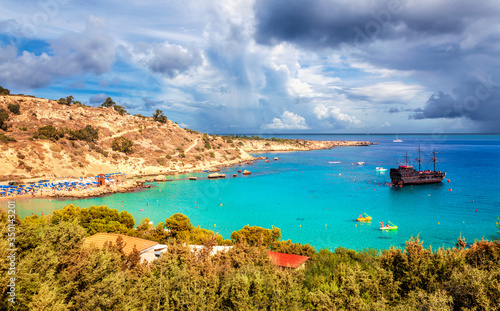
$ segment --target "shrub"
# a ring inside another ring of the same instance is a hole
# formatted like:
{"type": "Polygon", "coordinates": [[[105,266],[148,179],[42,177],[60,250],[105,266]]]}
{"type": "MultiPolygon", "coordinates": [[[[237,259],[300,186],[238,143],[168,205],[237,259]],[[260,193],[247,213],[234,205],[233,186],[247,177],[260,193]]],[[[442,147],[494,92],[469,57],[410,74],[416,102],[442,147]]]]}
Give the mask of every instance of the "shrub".
{"type": "Polygon", "coordinates": [[[152,116],[154,121],[162,123],[166,123],[168,119],[167,118],[163,113],[161,110],[157,109],[155,113],[152,116]]]}
{"type": "Polygon", "coordinates": [[[73,98],[74,100],[73,96],[69,96],[65,98],[61,98],[58,100],[58,104],[70,106],[72,103],[73,105],[73,98]]]}
{"type": "Polygon", "coordinates": [[[17,115],[20,115],[20,106],[19,104],[15,104],[9,103],[11,104],[8,104],[7,108],[13,113],[17,115]]]}
{"type": "Polygon", "coordinates": [[[0,142],[2,142],[6,144],[10,142],[16,142],[16,139],[10,137],[5,135],[6,134],[0,133],[0,142]]]}
{"type": "Polygon", "coordinates": [[[85,128],[74,131],[70,131],[69,135],[69,139],[72,140],[80,140],[88,142],[93,142],[97,141],[98,137],[99,130],[95,128],[88,124],[85,128]]]}
{"type": "Polygon", "coordinates": [[[110,98],[112,97],[108,97],[105,101],[105,102],[101,104],[101,107],[103,107],[107,108],[115,106],[117,104],[110,98]]]}
{"type": "Polygon", "coordinates": [[[0,86],[0,95],[8,95],[10,94],[10,90],[4,88],[0,86]]]}
{"type": "Polygon", "coordinates": [[[5,109],[1,108],[0,109],[0,129],[5,130],[7,130],[7,123],[6,125],[5,121],[8,120],[9,116],[8,112],[5,109]]]}
{"type": "Polygon", "coordinates": [[[108,97],[105,102],[101,104],[101,107],[110,108],[108,107],[113,107],[120,115],[124,115],[126,112],[125,108],[122,106],[118,105],[109,97],[108,97]]]}
{"type": "Polygon", "coordinates": [[[126,154],[130,154],[133,153],[133,142],[126,138],[122,136],[113,139],[112,145],[112,149],[115,151],[122,152],[126,154]]]}
{"type": "Polygon", "coordinates": [[[58,140],[63,137],[64,137],[64,131],[63,129],[59,129],[59,130],[52,125],[48,125],[38,128],[35,132],[34,131],[33,138],[38,139],[49,139],[54,141],[58,140]]]}
{"type": "Polygon", "coordinates": [[[170,155],[166,155],[166,158],[170,160],[171,158],[172,160],[172,156],[170,155]]]}
{"type": "Polygon", "coordinates": [[[215,157],[215,156],[214,152],[210,152],[210,157],[215,157]]]}
{"type": "Polygon", "coordinates": [[[124,107],[119,105],[115,105],[114,108],[120,115],[122,115],[126,114],[126,111],[124,107]]]}

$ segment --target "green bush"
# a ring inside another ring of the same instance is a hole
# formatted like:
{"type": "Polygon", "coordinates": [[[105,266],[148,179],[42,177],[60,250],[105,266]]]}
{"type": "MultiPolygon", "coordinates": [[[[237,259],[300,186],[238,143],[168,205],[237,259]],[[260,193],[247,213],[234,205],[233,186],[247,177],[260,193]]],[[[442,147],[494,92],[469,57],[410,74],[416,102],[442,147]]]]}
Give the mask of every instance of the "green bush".
{"type": "Polygon", "coordinates": [[[10,137],[5,135],[6,134],[0,133],[0,142],[2,142],[6,144],[10,142],[16,142],[16,139],[10,137]]]}
{"type": "Polygon", "coordinates": [[[13,113],[17,115],[20,115],[20,106],[19,104],[15,104],[9,103],[11,104],[8,104],[7,108],[13,113]]]}
{"type": "Polygon", "coordinates": [[[98,140],[98,136],[99,130],[95,128],[88,124],[85,128],[74,131],[70,131],[69,134],[69,139],[72,140],[80,140],[88,142],[95,142],[98,140]]]}
{"type": "Polygon", "coordinates": [[[64,129],[58,129],[56,128],[52,125],[48,125],[39,128],[34,132],[33,137],[33,138],[38,139],[49,139],[55,141],[59,140],[60,138],[64,137],[65,131],[64,129]]]}
{"type": "Polygon", "coordinates": [[[51,219],[51,224],[58,224],[64,221],[72,221],[77,220],[82,227],[90,234],[94,234],[99,232],[118,233],[122,233],[127,234],[133,232],[135,221],[132,216],[132,215],[125,211],[119,212],[115,209],[111,209],[106,206],[93,206],[86,208],[75,207],[74,205],[70,204],[62,209],[54,211],[53,216],[51,219]]]}
{"type": "Polygon", "coordinates": [[[112,150],[125,153],[125,154],[129,154],[133,153],[133,142],[126,138],[122,136],[113,139],[112,146],[112,150]]]}
{"type": "Polygon", "coordinates": [[[112,97],[108,97],[101,105],[101,107],[103,107],[107,108],[115,106],[117,104],[110,98],[112,97]]]}
{"type": "Polygon", "coordinates": [[[105,101],[105,102],[101,104],[101,107],[110,108],[108,107],[113,107],[120,115],[124,115],[126,112],[125,108],[123,106],[117,105],[109,96],[105,101]]]}
{"type": "Polygon", "coordinates": [[[155,113],[152,116],[154,121],[162,123],[166,123],[168,119],[167,118],[161,110],[157,109],[155,113]]]}
{"type": "Polygon", "coordinates": [[[7,124],[4,122],[7,121],[9,117],[9,113],[6,110],[2,108],[0,108],[0,129],[5,131],[6,129],[7,131],[7,124]]]}
{"type": "Polygon", "coordinates": [[[8,95],[10,94],[10,90],[7,89],[0,86],[0,95],[8,95]]]}
{"type": "Polygon", "coordinates": [[[70,106],[72,103],[73,105],[73,98],[74,100],[73,96],[69,96],[65,98],[61,98],[58,100],[58,104],[70,106]]]}

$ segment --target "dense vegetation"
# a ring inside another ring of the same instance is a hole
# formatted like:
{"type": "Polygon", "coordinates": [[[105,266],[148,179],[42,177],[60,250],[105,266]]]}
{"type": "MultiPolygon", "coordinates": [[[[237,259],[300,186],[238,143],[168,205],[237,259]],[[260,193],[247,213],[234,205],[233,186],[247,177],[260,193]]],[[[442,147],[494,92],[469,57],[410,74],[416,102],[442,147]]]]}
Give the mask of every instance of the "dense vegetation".
{"type": "MultiPolygon", "coordinates": [[[[185,215],[174,214],[164,222],[153,227],[146,218],[133,230],[135,222],[130,214],[102,206],[85,209],[69,206],[51,215],[27,217],[23,220],[15,218],[16,230],[17,264],[16,281],[17,295],[16,310],[266,310],[498,310],[500,298],[500,241],[478,241],[468,247],[462,237],[453,249],[426,250],[418,237],[406,242],[406,249],[393,248],[380,252],[373,250],[357,251],[339,248],[332,252],[325,250],[309,252],[310,259],[303,270],[280,269],[273,266],[266,254],[266,249],[288,252],[304,252],[303,246],[279,240],[281,236],[278,228],[269,229],[246,227],[234,233],[233,249],[210,257],[207,250],[194,255],[183,243],[192,243],[192,235],[206,236],[204,242],[207,247],[219,243],[213,232],[201,228],[203,234],[199,234],[185,215]],[[162,243],[168,243],[168,251],[158,260],[148,265],[139,263],[138,253],[124,255],[122,241],[101,249],[82,248],[84,237],[96,232],[118,232],[154,240],[163,239],[162,243]],[[280,250],[275,247],[276,243],[289,246],[280,250]]],[[[0,245],[0,280],[2,291],[0,309],[8,309],[6,286],[9,281],[8,268],[7,214],[0,212],[2,234],[0,245]]]]}
{"type": "Polygon", "coordinates": [[[89,125],[82,129],[74,130],[75,131],[65,128],[57,128],[52,125],[48,125],[39,128],[34,132],[33,137],[35,139],[46,139],[56,141],[66,136],[67,134],[67,138],[71,140],[79,140],[89,142],[97,142],[99,130],[89,125]]]}

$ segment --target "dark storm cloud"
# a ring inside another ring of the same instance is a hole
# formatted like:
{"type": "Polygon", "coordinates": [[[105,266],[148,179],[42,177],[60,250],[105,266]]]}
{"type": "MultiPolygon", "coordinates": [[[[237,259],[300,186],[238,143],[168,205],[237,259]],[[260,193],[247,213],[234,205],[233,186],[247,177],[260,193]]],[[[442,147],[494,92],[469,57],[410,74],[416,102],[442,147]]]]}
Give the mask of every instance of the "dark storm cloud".
{"type": "Polygon", "coordinates": [[[303,46],[336,48],[342,43],[357,45],[367,43],[373,39],[417,38],[421,35],[430,36],[444,34],[459,34],[465,30],[469,22],[478,16],[482,18],[494,16],[499,12],[498,5],[487,1],[472,4],[464,0],[451,3],[447,1],[435,1],[424,4],[411,1],[394,0],[384,1],[350,1],[312,0],[308,1],[298,0],[282,0],[270,1],[258,0],[255,7],[257,24],[256,31],[256,39],[259,43],[272,44],[282,41],[287,41],[303,46]]]}
{"type": "Polygon", "coordinates": [[[409,116],[413,119],[425,119],[446,118],[450,119],[464,117],[476,121],[485,121],[489,126],[494,123],[496,130],[500,130],[500,83],[493,80],[491,76],[487,76],[480,79],[469,79],[465,80],[457,87],[453,91],[452,95],[439,92],[431,96],[422,111],[409,116]]]}

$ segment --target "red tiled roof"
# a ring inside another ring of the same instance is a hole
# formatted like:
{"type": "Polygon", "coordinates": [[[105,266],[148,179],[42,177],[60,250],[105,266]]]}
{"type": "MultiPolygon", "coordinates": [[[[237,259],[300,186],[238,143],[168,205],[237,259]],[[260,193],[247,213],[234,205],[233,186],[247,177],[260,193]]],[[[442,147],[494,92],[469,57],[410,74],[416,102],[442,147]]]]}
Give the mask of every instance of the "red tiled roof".
{"type": "Polygon", "coordinates": [[[310,258],[310,257],[306,256],[302,256],[282,253],[268,251],[268,255],[274,264],[277,265],[285,267],[297,268],[310,258]]]}
{"type": "Polygon", "coordinates": [[[152,241],[147,240],[123,235],[106,233],[98,233],[89,237],[85,238],[84,243],[84,247],[89,247],[93,245],[99,248],[102,248],[106,242],[110,242],[116,244],[117,237],[121,236],[125,245],[123,249],[124,253],[127,255],[131,253],[135,245],[136,249],[140,252],[148,248],[158,244],[158,242],[152,241]]]}

